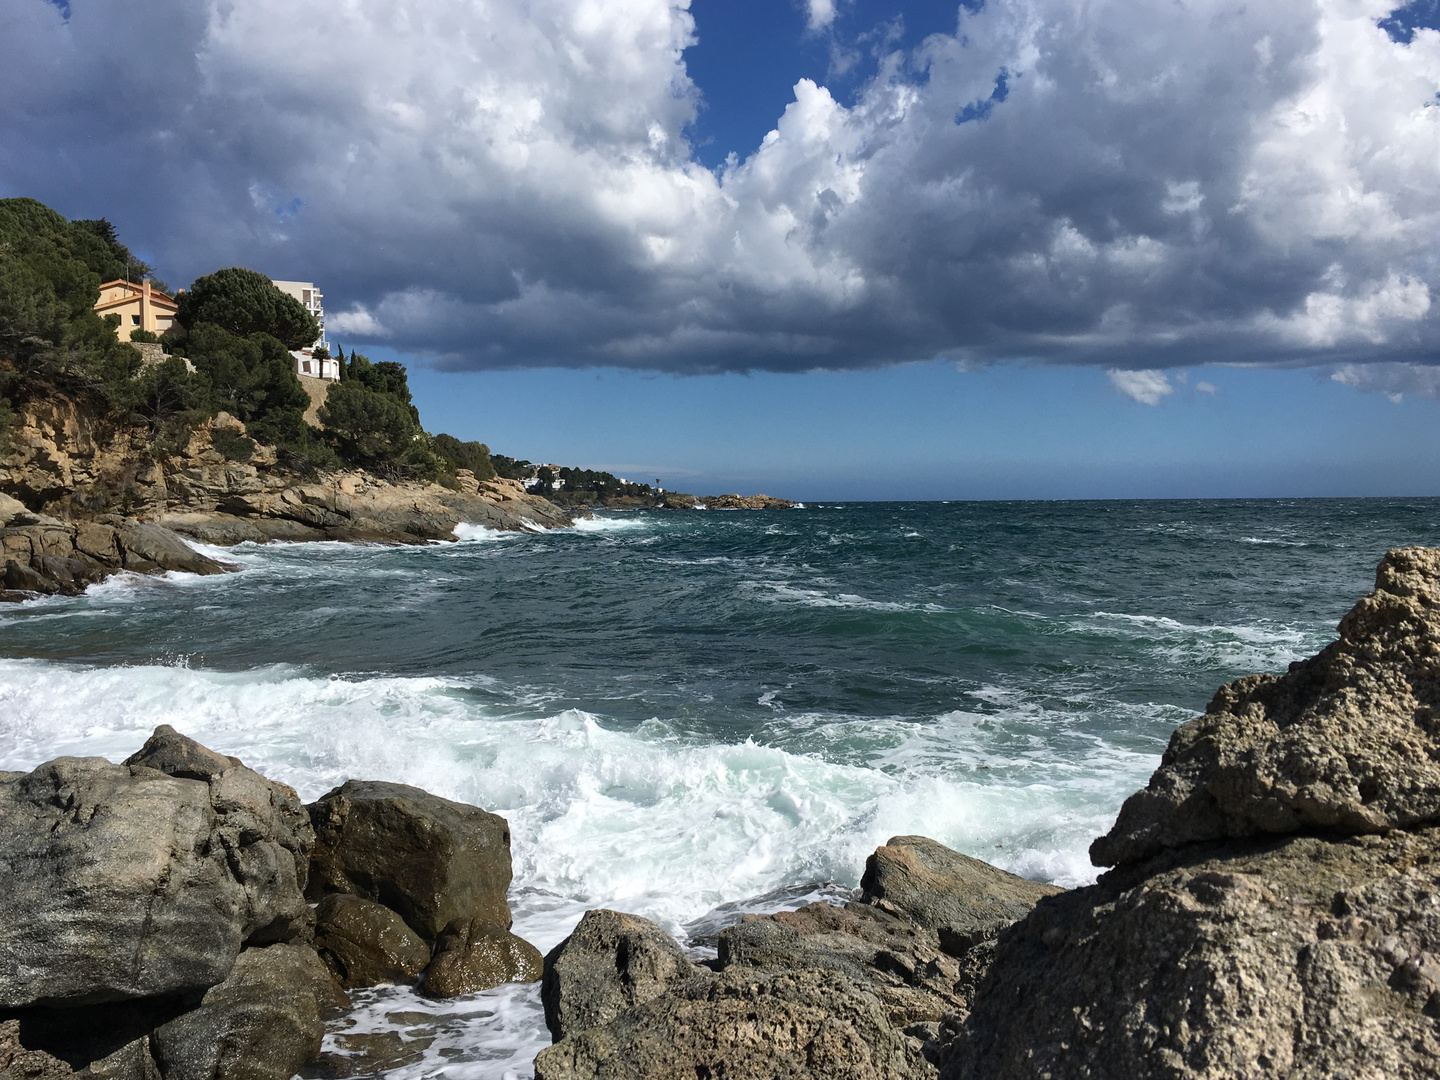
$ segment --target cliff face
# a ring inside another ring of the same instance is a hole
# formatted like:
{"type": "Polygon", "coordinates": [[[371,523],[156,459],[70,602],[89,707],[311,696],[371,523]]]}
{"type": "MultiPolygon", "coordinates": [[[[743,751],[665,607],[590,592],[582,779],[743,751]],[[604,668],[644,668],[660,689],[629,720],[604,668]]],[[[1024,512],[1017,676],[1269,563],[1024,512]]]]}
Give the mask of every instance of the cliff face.
{"type": "Polygon", "coordinates": [[[7,452],[0,453],[0,491],[41,517],[62,522],[95,521],[114,526],[129,518],[143,518],[209,542],[227,544],[247,540],[355,539],[407,543],[453,538],[456,524],[467,522],[505,529],[569,525],[570,517],[544,499],[528,495],[520,484],[501,480],[480,483],[462,470],[457,491],[432,484],[391,482],[354,469],[306,483],[279,464],[274,449],[249,440],[243,424],[223,413],[191,430],[182,446],[156,447],[144,428],[112,426],[86,416],[69,400],[57,398],[29,404],[15,418],[7,452]]]}

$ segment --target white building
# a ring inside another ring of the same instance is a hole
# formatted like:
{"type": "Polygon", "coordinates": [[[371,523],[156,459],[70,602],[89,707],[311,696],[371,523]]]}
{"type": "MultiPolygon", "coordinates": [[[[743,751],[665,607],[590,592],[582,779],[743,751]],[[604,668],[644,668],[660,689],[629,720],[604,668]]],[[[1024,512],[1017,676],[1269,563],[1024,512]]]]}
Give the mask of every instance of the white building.
{"type": "Polygon", "coordinates": [[[339,361],[335,358],[314,357],[314,349],[321,348],[329,349],[325,334],[323,295],[313,282],[288,281],[274,280],[273,284],[283,292],[297,299],[316,320],[320,329],[320,336],[311,346],[291,351],[296,363],[296,370],[299,375],[335,381],[340,379],[339,361]]]}

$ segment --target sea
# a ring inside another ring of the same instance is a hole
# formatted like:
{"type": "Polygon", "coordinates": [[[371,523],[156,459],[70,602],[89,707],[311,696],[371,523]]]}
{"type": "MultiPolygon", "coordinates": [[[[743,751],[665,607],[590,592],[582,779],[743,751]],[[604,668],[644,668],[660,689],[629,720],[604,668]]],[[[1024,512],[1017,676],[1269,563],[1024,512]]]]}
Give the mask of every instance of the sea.
{"type": "MultiPolygon", "coordinates": [[[[1086,849],[1154,769],[1173,729],[1202,712],[1219,684],[1249,672],[1279,672],[1332,641],[1337,620],[1373,586],[1375,565],[1390,546],[1440,543],[1440,499],[1368,500],[822,503],[787,510],[596,514],[568,530],[503,533],[461,525],[456,542],[406,548],[316,542],[201,550],[239,565],[231,576],[117,576],[79,597],[0,606],[0,769],[25,770],[59,754],[125,758],[162,722],[314,798],[351,777],[404,782],[505,815],[513,830],[515,931],[546,951],[562,940],[586,909],[604,906],[650,917],[703,956],[720,928],[744,914],[851,897],[870,851],[896,834],[922,834],[1018,874],[1072,888],[1095,880],[1086,849]]],[[[355,992],[356,1010],[331,1026],[320,1076],[521,1080],[547,1039],[536,985],[515,985],[443,1003],[394,987],[355,992]]]]}

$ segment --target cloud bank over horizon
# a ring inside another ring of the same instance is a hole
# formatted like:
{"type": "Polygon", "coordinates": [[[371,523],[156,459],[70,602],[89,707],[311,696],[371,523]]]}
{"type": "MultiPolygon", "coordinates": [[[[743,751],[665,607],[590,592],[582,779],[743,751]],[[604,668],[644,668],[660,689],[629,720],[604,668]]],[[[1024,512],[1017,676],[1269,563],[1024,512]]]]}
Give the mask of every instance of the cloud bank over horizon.
{"type": "MultiPolygon", "coordinates": [[[[128,241],[180,281],[232,262],[323,285],[332,335],[347,344],[383,343],[451,369],[594,364],[687,372],[865,367],[942,356],[965,364],[1020,359],[1101,366],[1127,396],[1152,405],[1169,392],[1164,370],[1206,362],[1336,366],[1338,380],[1358,388],[1434,395],[1440,312],[1431,300],[1440,265],[1440,31],[1392,24],[1389,0],[1201,0],[1178,6],[1131,0],[995,0],[957,5],[955,31],[874,56],[875,74],[850,101],[805,78],[761,145],[712,172],[695,159],[689,133],[705,97],[687,74],[684,52],[698,34],[686,0],[352,0],[332,6],[249,0],[134,5],[9,0],[0,11],[0,195],[34,195],[72,216],[110,216],[128,241]]],[[[815,33],[835,22],[835,0],[807,0],[804,17],[815,33]]]]}

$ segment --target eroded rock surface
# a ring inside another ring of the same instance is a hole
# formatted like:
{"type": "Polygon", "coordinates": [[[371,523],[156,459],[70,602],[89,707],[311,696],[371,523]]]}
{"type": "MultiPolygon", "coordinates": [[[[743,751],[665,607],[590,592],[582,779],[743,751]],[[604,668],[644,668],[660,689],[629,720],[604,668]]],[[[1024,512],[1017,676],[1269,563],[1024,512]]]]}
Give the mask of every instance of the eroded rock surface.
{"type": "Polygon", "coordinates": [[[1222,686],[1203,716],[1177,729],[1150,784],[1125,802],[1114,828],[1091,847],[1092,860],[1104,866],[1140,861],[1163,850],[1199,841],[1321,829],[1344,833],[1375,833],[1440,821],[1440,549],[1404,548],[1390,551],[1378,567],[1375,592],[1360,601],[1339,623],[1339,639],[1311,659],[1292,664],[1285,676],[1253,675],[1222,686]]]}
{"type": "Polygon", "coordinates": [[[533,982],[541,980],[544,960],[537,948],[503,927],[480,917],[453,920],[437,938],[434,955],[420,988],[422,993],[430,997],[443,998],[478,992],[509,982],[533,982]]]}
{"type": "Polygon", "coordinates": [[[1436,1076],[1440,1061],[1440,831],[1332,841],[1311,837],[1249,842],[1244,850],[1207,845],[1160,859],[1157,865],[1111,873],[1098,885],[1046,900],[1022,923],[999,938],[995,958],[945,1076],[949,1080],[1007,1080],[1039,1076],[1100,1078],[1167,1077],[1415,1078],[1436,1076]]]}
{"type": "Polygon", "coordinates": [[[407,785],[352,779],[307,807],[317,836],[311,864],[310,893],[317,901],[328,892],[346,892],[380,903],[399,914],[421,938],[433,942],[454,919],[480,917],[508,929],[511,923],[507,894],[512,875],[509,826],[505,819],[477,807],[448,800],[407,785]]]}
{"type": "Polygon", "coordinates": [[[808,970],[775,974],[744,970],[691,980],[619,1014],[606,1024],[577,1033],[542,1051],[535,1061],[536,1080],[671,1080],[676,1077],[709,1077],[730,1080],[772,1080],[777,1077],[806,1077],[815,1080],[902,1080],[928,1070],[916,1044],[889,1025],[882,1004],[859,985],[837,973],[808,970]]]}
{"type": "Polygon", "coordinates": [[[603,909],[587,911],[573,933],[545,956],[542,995],[547,1025],[554,1039],[608,1022],[622,1011],[655,998],[669,986],[697,975],[697,970],[674,939],[656,924],[639,916],[603,909]]]}
{"type": "Polygon", "coordinates": [[[1028,914],[1041,898],[1061,892],[1057,887],[1024,879],[920,836],[895,836],[869,856],[861,883],[864,900],[896,914],[914,924],[937,932],[941,946],[953,955],[961,956],[973,945],[996,936],[1000,930],[1028,914]]]}

